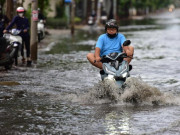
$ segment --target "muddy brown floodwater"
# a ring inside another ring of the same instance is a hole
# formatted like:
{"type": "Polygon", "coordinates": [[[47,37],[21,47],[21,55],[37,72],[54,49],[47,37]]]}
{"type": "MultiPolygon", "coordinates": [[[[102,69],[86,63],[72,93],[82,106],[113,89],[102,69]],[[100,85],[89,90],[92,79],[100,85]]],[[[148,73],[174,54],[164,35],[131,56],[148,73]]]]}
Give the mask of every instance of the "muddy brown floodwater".
{"type": "Polygon", "coordinates": [[[178,63],[180,63],[180,37],[180,11],[178,8],[173,12],[166,12],[148,17],[141,20],[137,20],[121,21],[119,31],[126,36],[126,38],[131,40],[132,44],[135,48],[134,58],[132,62],[133,68],[131,72],[131,77],[126,81],[127,87],[122,95],[117,94],[112,82],[101,82],[98,69],[92,67],[85,57],[88,52],[93,52],[95,44],[99,34],[103,33],[104,29],[100,27],[93,27],[85,26],[75,31],[75,35],[72,39],[68,30],[48,30],[50,35],[45,37],[39,45],[38,58],[38,63],[29,68],[19,64],[19,66],[6,72],[1,66],[0,71],[0,134],[52,134],[87,135],[96,135],[139,134],[153,134],[160,135],[179,134],[180,128],[180,71],[178,63]],[[117,102],[112,101],[108,98],[99,98],[102,94],[111,89],[117,102]],[[133,103],[134,99],[136,99],[136,103],[133,103]]]}

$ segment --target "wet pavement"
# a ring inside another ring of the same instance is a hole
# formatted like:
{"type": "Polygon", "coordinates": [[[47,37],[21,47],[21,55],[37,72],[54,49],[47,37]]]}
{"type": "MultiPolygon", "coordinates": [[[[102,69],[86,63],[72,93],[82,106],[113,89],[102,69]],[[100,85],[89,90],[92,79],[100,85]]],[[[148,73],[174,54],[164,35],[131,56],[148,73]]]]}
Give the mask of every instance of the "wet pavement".
{"type": "Polygon", "coordinates": [[[77,30],[73,39],[68,33],[68,31],[63,31],[63,33],[57,31],[51,31],[54,35],[47,36],[39,46],[38,63],[30,68],[20,64],[19,66],[6,72],[1,66],[0,69],[0,134],[54,134],[93,135],[141,134],[168,134],[179,134],[180,128],[180,73],[179,65],[180,49],[180,10],[178,9],[171,13],[169,12],[151,16],[142,20],[121,21],[120,31],[126,38],[131,40],[132,44],[135,48],[134,58],[132,62],[133,68],[131,72],[131,77],[127,82],[128,87],[125,89],[125,93],[121,95],[117,95],[119,102],[114,102],[108,99],[100,99],[97,91],[100,90],[103,92],[107,89],[105,85],[101,83],[99,72],[95,67],[92,67],[86,58],[86,54],[93,51],[98,35],[104,32],[103,28],[95,28],[89,29],[89,26],[83,27],[83,29],[77,30]],[[138,104],[131,103],[131,100],[134,96],[138,97],[138,104]],[[48,43],[48,46],[44,45],[48,43]]]}

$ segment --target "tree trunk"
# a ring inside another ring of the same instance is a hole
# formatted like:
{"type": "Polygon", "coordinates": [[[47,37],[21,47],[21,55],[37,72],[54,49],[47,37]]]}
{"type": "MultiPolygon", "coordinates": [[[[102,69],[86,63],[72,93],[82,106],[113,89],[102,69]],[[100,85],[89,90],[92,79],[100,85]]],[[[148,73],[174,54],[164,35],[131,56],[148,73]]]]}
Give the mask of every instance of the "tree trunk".
{"type": "Polygon", "coordinates": [[[114,19],[117,19],[117,0],[113,0],[113,13],[114,19]]]}
{"type": "Polygon", "coordinates": [[[13,6],[14,8],[13,4],[13,0],[6,0],[6,15],[11,21],[13,17],[13,8],[14,10],[13,6]]]}
{"type": "Polygon", "coordinates": [[[111,1],[111,6],[108,18],[108,20],[111,19],[115,18],[113,16],[113,1],[111,1]]]}
{"type": "Polygon", "coordinates": [[[76,1],[72,0],[71,5],[72,3],[71,8],[72,8],[71,11],[71,34],[73,37],[74,33],[74,24],[75,10],[75,2],[76,1]]]}
{"type": "Polygon", "coordinates": [[[101,4],[102,4],[100,0],[98,0],[97,7],[97,23],[96,21],[97,25],[100,25],[100,20],[101,22],[100,18],[101,20],[101,4]]]}
{"type": "MultiPolygon", "coordinates": [[[[33,15],[31,18],[31,38],[30,42],[31,48],[31,56],[32,62],[36,63],[37,59],[37,21],[34,21],[33,19],[33,15]]],[[[35,2],[32,1],[32,11],[37,11],[38,4],[38,0],[33,1],[35,2]]]]}

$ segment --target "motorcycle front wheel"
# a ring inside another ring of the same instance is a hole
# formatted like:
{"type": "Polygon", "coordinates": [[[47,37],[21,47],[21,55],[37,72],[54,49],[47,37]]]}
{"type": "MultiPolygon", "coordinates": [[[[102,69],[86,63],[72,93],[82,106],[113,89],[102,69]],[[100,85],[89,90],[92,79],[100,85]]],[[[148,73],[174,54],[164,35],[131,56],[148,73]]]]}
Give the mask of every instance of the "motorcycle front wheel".
{"type": "Polygon", "coordinates": [[[38,41],[40,42],[43,38],[43,33],[41,32],[39,33],[38,34],[38,41]]]}

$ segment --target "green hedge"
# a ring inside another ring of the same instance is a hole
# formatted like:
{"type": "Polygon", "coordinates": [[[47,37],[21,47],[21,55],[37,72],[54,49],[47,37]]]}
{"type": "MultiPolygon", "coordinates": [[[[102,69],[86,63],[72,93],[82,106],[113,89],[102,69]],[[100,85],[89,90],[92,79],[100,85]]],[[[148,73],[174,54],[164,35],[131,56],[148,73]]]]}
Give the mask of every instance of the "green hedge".
{"type": "Polygon", "coordinates": [[[67,20],[63,18],[47,18],[46,21],[46,25],[47,27],[56,29],[59,28],[67,28],[67,20]]]}
{"type": "MultiPolygon", "coordinates": [[[[46,21],[46,25],[47,27],[56,29],[59,28],[68,28],[67,23],[67,19],[65,18],[47,18],[46,21]]],[[[78,17],[75,17],[74,20],[75,24],[80,24],[82,21],[82,19],[78,17]]]]}

